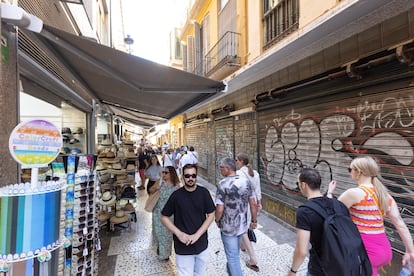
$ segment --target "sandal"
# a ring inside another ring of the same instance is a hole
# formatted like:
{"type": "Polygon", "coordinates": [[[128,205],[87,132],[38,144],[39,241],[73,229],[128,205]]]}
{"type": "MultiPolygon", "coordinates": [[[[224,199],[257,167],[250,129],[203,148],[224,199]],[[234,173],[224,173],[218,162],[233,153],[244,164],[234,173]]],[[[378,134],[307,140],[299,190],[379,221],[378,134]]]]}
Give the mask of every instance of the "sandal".
{"type": "Polygon", "coordinates": [[[246,266],[256,272],[259,272],[259,267],[256,265],[249,264],[249,262],[246,262],[246,266]]]}

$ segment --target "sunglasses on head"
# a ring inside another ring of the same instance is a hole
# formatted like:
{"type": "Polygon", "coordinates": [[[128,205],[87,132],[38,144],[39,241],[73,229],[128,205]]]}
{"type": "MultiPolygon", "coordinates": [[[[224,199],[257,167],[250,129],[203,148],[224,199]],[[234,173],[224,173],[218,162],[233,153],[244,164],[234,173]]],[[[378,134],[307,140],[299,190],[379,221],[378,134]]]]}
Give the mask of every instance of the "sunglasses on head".
{"type": "Polygon", "coordinates": [[[197,176],[197,174],[184,174],[185,179],[186,178],[191,178],[189,177],[193,178],[196,178],[197,176]]]}

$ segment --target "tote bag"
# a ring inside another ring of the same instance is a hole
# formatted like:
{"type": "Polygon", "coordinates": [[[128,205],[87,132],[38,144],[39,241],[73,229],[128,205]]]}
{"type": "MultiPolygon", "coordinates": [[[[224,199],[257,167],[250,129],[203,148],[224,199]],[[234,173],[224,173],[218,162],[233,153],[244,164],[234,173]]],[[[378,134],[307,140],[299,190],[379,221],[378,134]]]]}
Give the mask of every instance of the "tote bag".
{"type": "Polygon", "coordinates": [[[149,195],[145,203],[144,211],[145,210],[149,212],[152,212],[160,197],[160,190],[158,190],[153,193],[149,194],[149,195]]]}

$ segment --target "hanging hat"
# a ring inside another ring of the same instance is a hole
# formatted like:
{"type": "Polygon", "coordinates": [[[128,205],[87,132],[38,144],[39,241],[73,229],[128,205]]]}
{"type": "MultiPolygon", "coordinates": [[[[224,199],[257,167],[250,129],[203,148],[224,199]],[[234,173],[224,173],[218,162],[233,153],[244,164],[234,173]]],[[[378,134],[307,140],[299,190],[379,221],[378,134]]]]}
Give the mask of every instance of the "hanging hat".
{"type": "Polygon", "coordinates": [[[110,219],[110,222],[116,224],[127,222],[129,221],[129,216],[125,215],[124,211],[123,210],[119,210],[117,211],[116,212],[114,217],[113,215],[110,219]]]}
{"type": "Polygon", "coordinates": [[[103,205],[107,206],[114,205],[116,200],[116,196],[111,193],[110,191],[106,191],[102,196],[100,200],[100,204],[103,205]]]}
{"type": "Polygon", "coordinates": [[[119,180],[126,180],[127,179],[127,175],[125,174],[120,174],[116,176],[116,179],[119,180]]]}
{"type": "Polygon", "coordinates": [[[99,213],[99,218],[98,218],[100,222],[108,220],[110,216],[110,213],[106,211],[102,210],[99,213]]]}
{"type": "Polygon", "coordinates": [[[72,133],[70,128],[66,127],[63,127],[61,133],[64,134],[71,134],[72,133]]]}
{"type": "Polygon", "coordinates": [[[106,174],[101,174],[99,177],[100,183],[105,183],[110,179],[110,175],[105,173],[106,174]]]}
{"type": "Polygon", "coordinates": [[[114,152],[110,151],[111,152],[107,152],[106,155],[107,158],[114,158],[115,156],[114,152]]]}
{"type": "Polygon", "coordinates": [[[76,131],[73,132],[73,134],[83,134],[83,129],[81,128],[77,128],[76,131]]]}
{"type": "Polygon", "coordinates": [[[122,169],[122,165],[119,163],[114,163],[112,166],[113,169],[120,170],[122,169]]]}
{"type": "Polygon", "coordinates": [[[128,164],[126,168],[127,172],[131,172],[135,171],[135,165],[131,164],[128,164]]]}
{"type": "Polygon", "coordinates": [[[136,210],[135,209],[132,203],[128,202],[124,207],[123,209],[126,211],[132,212],[136,210]]]}

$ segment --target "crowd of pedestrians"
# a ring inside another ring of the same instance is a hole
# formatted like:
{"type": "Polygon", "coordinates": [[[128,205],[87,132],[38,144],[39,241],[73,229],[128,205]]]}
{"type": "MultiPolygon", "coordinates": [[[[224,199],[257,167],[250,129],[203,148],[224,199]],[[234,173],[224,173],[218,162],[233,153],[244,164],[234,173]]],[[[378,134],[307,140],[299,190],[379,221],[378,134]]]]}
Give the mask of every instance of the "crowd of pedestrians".
{"type": "MultiPolygon", "coordinates": [[[[257,225],[257,214],[262,209],[260,177],[257,171],[251,167],[248,156],[242,152],[234,158],[227,157],[220,160],[219,166],[222,177],[217,187],[216,197],[213,201],[208,189],[197,185],[198,163],[198,154],[193,147],[181,146],[174,150],[163,144],[161,158],[142,148],[138,149],[138,165],[137,169],[142,180],[139,189],[147,189],[148,193],[159,191],[159,199],[152,212],[153,245],[160,261],[168,261],[174,248],[178,275],[206,275],[209,254],[207,230],[214,220],[220,230],[227,262],[227,273],[232,276],[241,276],[240,251],[246,251],[249,256],[246,266],[256,272],[260,272],[259,263],[247,233],[249,229],[255,229],[257,225]]],[[[351,218],[359,231],[368,262],[374,276],[378,275],[378,269],[389,263],[392,258],[391,246],[385,232],[384,217],[388,216],[400,235],[406,250],[402,258],[402,264],[414,263],[414,246],[410,232],[399,214],[397,204],[380,180],[380,170],[378,164],[370,157],[363,156],[354,159],[348,169],[353,180],[357,182],[358,187],[347,190],[336,199],[332,199],[337,183],[332,180],[326,195],[321,194],[321,178],[318,171],[312,168],[302,168],[298,176],[298,188],[308,200],[304,205],[298,208],[296,218],[297,237],[295,250],[288,275],[293,276],[309,253],[308,275],[313,276],[325,275],[330,263],[320,264],[323,251],[324,225],[325,218],[310,208],[303,208],[314,203],[327,210],[331,209],[338,214],[351,218]]]]}

